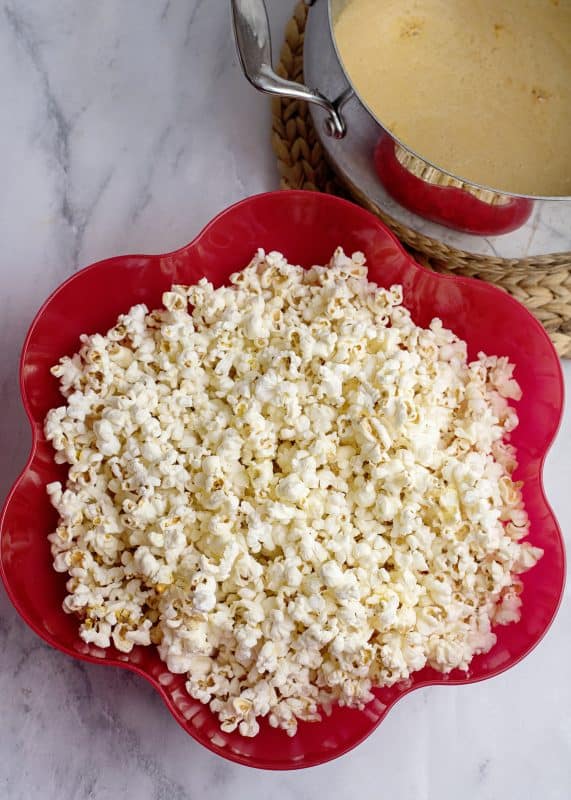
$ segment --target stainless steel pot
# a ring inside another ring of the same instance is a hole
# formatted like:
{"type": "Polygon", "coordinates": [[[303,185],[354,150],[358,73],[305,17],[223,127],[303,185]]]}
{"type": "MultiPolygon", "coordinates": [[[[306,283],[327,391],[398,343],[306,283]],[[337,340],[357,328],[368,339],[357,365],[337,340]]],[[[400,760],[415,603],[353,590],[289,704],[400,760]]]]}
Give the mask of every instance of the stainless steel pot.
{"type": "Polygon", "coordinates": [[[368,203],[411,230],[470,253],[501,258],[530,258],[571,251],[571,198],[534,197],[507,193],[471,182],[437,167],[393,136],[362,102],[347,76],[337,50],[333,30],[334,19],[348,0],[304,0],[311,9],[305,33],[304,54],[305,86],[281,78],[273,71],[269,23],[264,0],[231,0],[236,40],[245,77],[261,92],[308,101],[319,137],[333,167],[356,194],[365,197],[368,203]]]}

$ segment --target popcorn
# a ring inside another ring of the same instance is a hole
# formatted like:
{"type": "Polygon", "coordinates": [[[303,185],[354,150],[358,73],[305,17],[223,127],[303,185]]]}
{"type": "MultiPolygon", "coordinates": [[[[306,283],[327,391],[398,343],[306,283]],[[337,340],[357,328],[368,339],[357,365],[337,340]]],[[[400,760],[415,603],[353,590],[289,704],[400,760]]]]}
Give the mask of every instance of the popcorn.
{"type": "Polygon", "coordinates": [[[467,364],[466,345],[436,319],[425,329],[417,327],[402,304],[402,287],[383,289],[369,283],[362,253],[349,258],[338,249],[327,267],[292,267],[281,254],[259,251],[250,265],[218,290],[203,278],[193,287],[176,285],[164,294],[162,311],[135,305],[106,335],[81,336],[81,351],[52,368],[67,404],[48,412],[44,433],[55,449],[55,461],[69,465],[67,482],[45,487],[61,519],[49,539],[56,571],[69,573],[64,611],[79,615],[83,641],[129,653],[136,646],[155,645],[170,671],[187,675],[186,691],[218,715],[222,731],[257,736],[261,716],[293,737],[299,720],[315,720],[335,702],[360,709],[372,698],[371,688],[400,682],[427,665],[439,670],[467,669],[473,656],[495,645],[493,626],[519,620],[521,602],[518,574],[534,566],[543,552],[525,541],[529,526],[519,483],[511,479],[517,462],[509,437],[518,419],[509,402],[522,396],[507,359],[482,355],[467,364]]]}
{"type": "Polygon", "coordinates": [[[295,473],[291,473],[286,477],[281,479],[278,483],[275,490],[278,497],[281,500],[295,504],[303,502],[307,497],[309,493],[309,489],[299,477],[295,473]]]}

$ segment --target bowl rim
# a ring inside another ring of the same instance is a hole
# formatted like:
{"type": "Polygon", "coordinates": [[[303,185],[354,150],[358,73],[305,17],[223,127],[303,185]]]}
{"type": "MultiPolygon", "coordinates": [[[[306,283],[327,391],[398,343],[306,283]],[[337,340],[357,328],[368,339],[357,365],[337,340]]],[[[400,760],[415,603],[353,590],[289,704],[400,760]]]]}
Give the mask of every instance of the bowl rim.
{"type": "Polygon", "coordinates": [[[357,739],[331,753],[301,763],[267,762],[262,765],[253,763],[251,758],[197,739],[185,724],[175,704],[160,681],[137,664],[114,657],[102,659],[88,653],[78,653],[50,636],[40,628],[21,606],[11,586],[4,562],[3,544],[5,519],[12,501],[35,459],[38,446],[38,424],[42,422],[34,416],[24,382],[24,369],[30,343],[37,325],[52,302],[63,290],[89,272],[97,271],[101,266],[130,259],[158,260],[179,255],[193,248],[228,215],[255,202],[278,196],[289,196],[294,203],[298,198],[312,195],[321,202],[342,205],[358,211],[379,229],[407,259],[410,267],[425,273],[426,269],[416,261],[387,226],[372,213],[350,201],[332,195],[304,190],[276,190],[252,195],[235,202],[214,216],[188,244],[167,253],[147,254],[125,254],[97,261],[75,272],[53,290],[35,314],[23,343],[19,364],[19,384],[20,398],[30,426],[31,438],[30,450],[25,463],[6,496],[0,515],[0,577],[10,601],[24,622],[47,644],[73,658],[101,666],[118,667],[129,670],[147,680],[159,694],[174,718],[186,733],[213,753],[233,762],[252,768],[277,771],[301,769],[324,764],[350,752],[373,733],[396,704],[412,691],[430,686],[470,685],[494,678],[517,665],[539,645],[551,627],[561,605],[566,582],[566,563],[565,544],[557,518],[546,496],[544,485],[544,465],[561,424],[564,406],[564,381],[560,360],[546,331],[536,318],[519,302],[493,285],[468,277],[430,272],[431,280],[452,282],[456,285],[471,287],[477,283],[480,291],[502,298],[502,302],[517,306],[527,314],[536,334],[543,338],[557,367],[557,384],[560,400],[556,421],[549,432],[541,458],[537,462],[538,487],[540,498],[553,521],[561,548],[562,559],[560,592],[551,617],[543,630],[519,656],[481,676],[460,678],[452,677],[437,681],[426,678],[406,686],[386,704],[385,710],[373,726],[357,739]]]}

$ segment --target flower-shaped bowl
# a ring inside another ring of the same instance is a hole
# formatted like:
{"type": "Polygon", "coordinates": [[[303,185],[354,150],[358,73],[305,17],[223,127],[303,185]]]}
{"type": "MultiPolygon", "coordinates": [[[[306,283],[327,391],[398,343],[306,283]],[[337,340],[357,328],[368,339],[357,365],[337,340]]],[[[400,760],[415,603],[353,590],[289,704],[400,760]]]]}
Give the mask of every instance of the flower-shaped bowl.
{"type": "Polygon", "coordinates": [[[27,464],[8,496],[1,519],[0,572],[10,598],[21,616],[42,639],[63,652],[86,661],[127,668],[150,681],[180,725],[196,740],[218,755],[242,764],[266,769],[292,769],[320,764],[345,753],[371,734],[398,699],[414,689],[429,685],[470,683],[497,675],[522,659],[542,638],[557,612],[564,584],[565,560],[561,533],[543,492],[542,469],[544,458],[559,426],[563,402],[563,384],[559,360],[545,331],[523,306],[499,289],[476,280],[439,275],[419,266],[378,219],[356,205],[328,195],[299,191],[266,193],[243,200],[217,216],[189,245],[169,254],[120,256],[87,267],[62,284],[41,307],[26,338],[21,359],[20,381],[22,398],[32,428],[32,445],[27,464]],[[49,368],[63,356],[78,350],[80,333],[105,332],[132,304],[145,303],[151,308],[161,305],[161,294],[174,283],[192,284],[204,276],[217,285],[223,284],[231,273],[245,267],[257,248],[282,251],[291,262],[307,266],[326,263],[339,244],[349,253],[359,250],[366,254],[370,278],[381,286],[402,283],[405,303],[417,324],[427,325],[435,315],[467,342],[471,358],[481,350],[488,354],[507,355],[516,366],[516,376],[523,389],[523,399],[517,405],[520,423],[513,437],[520,458],[516,478],[524,481],[524,498],[531,521],[530,540],[546,552],[536,567],[524,575],[523,606],[521,622],[497,629],[497,643],[489,653],[475,657],[468,672],[439,673],[426,667],[406,683],[375,691],[376,698],[362,711],[336,707],[322,722],[302,723],[293,738],[263,722],[260,734],[252,739],[222,732],[211,710],[186,694],[184,676],[169,673],[153,647],[136,648],[129,654],[85,644],[78,635],[78,620],[62,611],[66,579],[53,570],[47,535],[55,528],[57,517],[48,500],[45,487],[49,481],[65,479],[65,468],[54,463],[52,450],[43,433],[43,421],[48,409],[63,402],[49,368]]]}

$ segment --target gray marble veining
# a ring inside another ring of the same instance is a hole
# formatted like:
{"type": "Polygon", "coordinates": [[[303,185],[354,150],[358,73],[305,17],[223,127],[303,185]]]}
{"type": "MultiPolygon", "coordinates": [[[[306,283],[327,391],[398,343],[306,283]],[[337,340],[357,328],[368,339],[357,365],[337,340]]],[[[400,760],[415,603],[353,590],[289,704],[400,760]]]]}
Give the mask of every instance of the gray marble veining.
{"type": "MultiPolygon", "coordinates": [[[[228,4],[220,0],[100,0],[96,3],[59,0],[5,0],[0,5],[0,397],[0,497],[4,497],[26,457],[30,440],[17,392],[17,363],[23,336],[36,310],[51,290],[80,266],[117,253],[171,250],[192,239],[208,219],[231,202],[278,185],[269,142],[269,104],[243,81],[231,41],[228,4]]],[[[289,799],[394,797],[400,800],[495,800],[540,794],[543,800],[565,800],[571,784],[571,693],[568,675],[571,652],[571,601],[568,592],[552,630],[534,653],[507,674],[477,686],[422,690],[401,701],[371,738],[352,753],[329,765],[300,773],[265,774],[227,763],[198,746],[176,724],[148,684],[125,672],[76,662],[47,647],[24,625],[0,589],[0,797],[4,800],[99,800],[147,798],[154,800],[227,800],[244,797],[289,799]]],[[[547,463],[546,487],[564,531],[571,531],[571,413],[567,411],[564,424],[547,463]]],[[[288,0],[269,2],[277,32],[282,29],[293,4],[288,0]]],[[[571,387],[571,364],[565,365],[566,382],[571,387]]]]}

